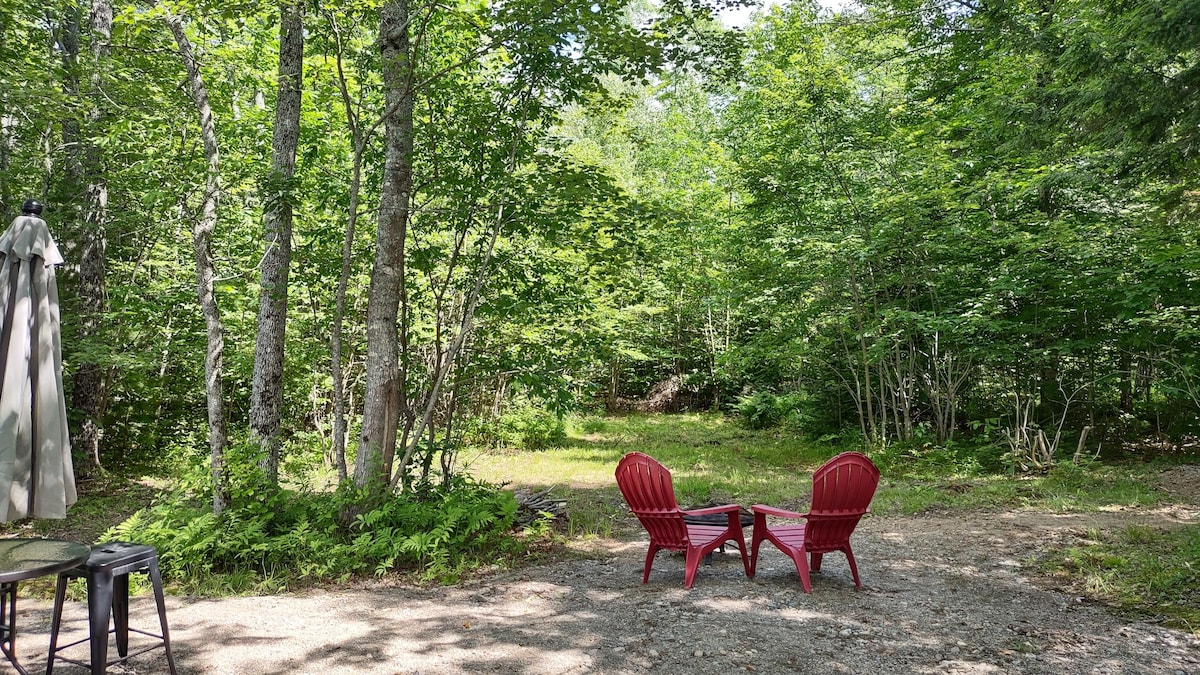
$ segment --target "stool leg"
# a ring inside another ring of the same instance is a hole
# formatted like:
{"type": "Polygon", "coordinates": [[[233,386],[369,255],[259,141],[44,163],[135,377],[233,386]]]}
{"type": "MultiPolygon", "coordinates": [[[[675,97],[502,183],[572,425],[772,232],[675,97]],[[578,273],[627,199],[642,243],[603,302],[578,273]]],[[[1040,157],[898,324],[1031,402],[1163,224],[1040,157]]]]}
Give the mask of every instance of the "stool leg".
{"type": "Polygon", "coordinates": [[[164,646],[170,674],[177,675],[171,648],[166,614],[165,601],[160,573],[156,557],[149,561],[149,574],[152,584],[153,591],[155,596],[164,646]]]}
{"type": "Polygon", "coordinates": [[[22,668],[17,660],[15,644],[16,630],[16,606],[17,582],[6,582],[0,586],[0,623],[3,636],[0,640],[0,650],[21,673],[22,668]]]}
{"type": "Polygon", "coordinates": [[[111,572],[93,572],[87,576],[88,585],[91,661],[91,675],[104,675],[106,671],[109,627],[109,618],[113,603],[113,576],[111,572]]]}
{"type": "Polygon", "coordinates": [[[69,581],[67,576],[60,574],[57,579],[48,656],[45,674],[51,675],[57,652],[57,641],[61,625],[61,617],[65,601],[65,597],[69,581]]]}
{"type": "Polygon", "coordinates": [[[118,655],[123,658],[128,655],[129,633],[129,574],[114,575],[113,582],[113,600],[112,609],[118,655]]]}

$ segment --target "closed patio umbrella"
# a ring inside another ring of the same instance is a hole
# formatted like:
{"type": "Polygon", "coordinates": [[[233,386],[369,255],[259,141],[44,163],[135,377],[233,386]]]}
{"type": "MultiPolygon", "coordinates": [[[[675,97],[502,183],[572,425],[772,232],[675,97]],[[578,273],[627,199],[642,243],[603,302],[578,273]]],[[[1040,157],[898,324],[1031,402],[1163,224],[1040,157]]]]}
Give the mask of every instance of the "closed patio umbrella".
{"type": "Polygon", "coordinates": [[[55,265],[64,262],[42,218],[40,204],[31,200],[26,202],[22,213],[0,237],[0,386],[0,512],[0,522],[27,518],[65,518],[67,508],[77,501],[69,441],[62,375],[60,320],[55,265]]]}

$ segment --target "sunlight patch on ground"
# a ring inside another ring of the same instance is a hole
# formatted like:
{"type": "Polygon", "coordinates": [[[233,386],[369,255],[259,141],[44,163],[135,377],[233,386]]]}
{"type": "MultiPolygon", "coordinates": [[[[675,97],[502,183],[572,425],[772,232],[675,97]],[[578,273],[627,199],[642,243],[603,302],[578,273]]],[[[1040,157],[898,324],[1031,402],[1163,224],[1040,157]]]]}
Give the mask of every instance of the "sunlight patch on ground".
{"type": "Polygon", "coordinates": [[[604,554],[615,557],[625,554],[632,549],[638,549],[644,552],[648,544],[647,540],[641,538],[635,541],[622,541],[605,537],[593,537],[588,539],[572,540],[565,542],[566,546],[572,550],[593,555],[604,554]]]}
{"type": "Polygon", "coordinates": [[[786,608],[779,611],[779,616],[784,619],[788,620],[801,622],[818,621],[833,622],[836,618],[831,614],[793,608],[786,608]]]}
{"type": "Polygon", "coordinates": [[[721,612],[730,614],[735,613],[750,613],[755,611],[759,608],[756,604],[745,600],[728,597],[714,597],[692,603],[698,606],[705,607],[715,612],[721,612]]]}
{"type": "Polygon", "coordinates": [[[466,459],[463,468],[476,478],[492,482],[534,486],[567,485],[571,487],[598,487],[615,486],[615,462],[611,464],[584,460],[565,451],[547,451],[540,453],[500,454],[483,453],[466,459]]]}

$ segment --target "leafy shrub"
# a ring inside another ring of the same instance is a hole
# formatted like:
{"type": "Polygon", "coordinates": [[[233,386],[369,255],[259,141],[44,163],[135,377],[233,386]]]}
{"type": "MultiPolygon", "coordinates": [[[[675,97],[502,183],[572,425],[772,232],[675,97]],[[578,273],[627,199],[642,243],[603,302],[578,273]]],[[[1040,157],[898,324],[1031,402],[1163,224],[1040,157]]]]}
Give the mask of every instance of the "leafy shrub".
{"type": "Polygon", "coordinates": [[[510,406],[498,419],[476,420],[470,422],[464,436],[471,442],[482,445],[529,450],[539,450],[562,446],[566,439],[566,429],[563,419],[557,414],[530,402],[520,402],[510,406]]]}
{"type": "Polygon", "coordinates": [[[776,395],[767,391],[757,391],[739,398],[736,408],[742,427],[753,430],[760,430],[783,426],[794,433],[807,433],[813,425],[810,397],[804,392],[800,391],[776,395]]]}
{"type": "Polygon", "coordinates": [[[808,434],[814,430],[814,421],[812,405],[812,400],[806,392],[792,392],[780,395],[776,398],[776,406],[780,420],[779,424],[789,431],[799,434],[808,434]]]}
{"type": "Polygon", "coordinates": [[[502,423],[509,435],[517,437],[520,447],[530,450],[544,449],[561,446],[566,438],[565,425],[559,416],[540,408],[526,407],[503,416],[502,423]]]}
{"type": "Polygon", "coordinates": [[[881,469],[893,475],[916,476],[978,476],[1002,471],[1005,449],[996,444],[985,444],[962,442],[948,442],[937,444],[920,433],[911,441],[889,443],[871,455],[881,469]]]}
{"type": "Polygon", "coordinates": [[[777,425],[781,418],[777,397],[772,393],[764,391],[757,391],[751,394],[739,398],[736,408],[742,425],[748,429],[759,430],[771,428],[777,425]]]}
{"type": "Polygon", "coordinates": [[[393,572],[412,572],[427,580],[451,581],[483,561],[492,562],[520,549],[521,543],[510,535],[517,507],[512,495],[491,485],[455,475],[443,485],[429,486],[419,492],[394,496],[375,509],[357,515],[346,525],[339,516],[358,503],[351,491],[314,493],[246,488],[247,480],[234,492],[233,505],[218,516],[190,490],[181,490],[137,513],[105,534],[105,540],[125,539],[157,547],[164,577],[183,583],[192,592],[226,593],[247,590],[272,590],[329,580],[344,580],[357,575],[383,575],[393,572]]]}

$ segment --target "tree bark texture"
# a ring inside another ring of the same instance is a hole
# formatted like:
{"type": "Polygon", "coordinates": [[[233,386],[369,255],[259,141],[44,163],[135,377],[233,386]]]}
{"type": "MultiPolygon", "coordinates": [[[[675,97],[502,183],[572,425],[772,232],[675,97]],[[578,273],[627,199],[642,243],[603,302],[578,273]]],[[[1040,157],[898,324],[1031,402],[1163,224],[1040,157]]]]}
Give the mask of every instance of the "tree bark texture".
{"type": "Polygon", "coordinates": [[[265,252],[262,260],[260,297],[250,413],[250,441],[259,445],[260,463],[272,485],[277,484],[281,445],[280,426],[283,401],[283,373],[288,297],[289,272],[292,250],[293,204],[293,186],[299,131],[302,86],[303,82],[304,2],[291,2],[280,5],[280,45],[278,71],[278,90],[272,144],[272,167],[264,192],[265,211],[264,216],[265,252]]]}
{"type": "Polygon", "coordinates": [[[385,123],[385,166],[381,190],[376,248],[368,297],[366,382],[361,436],[355,464],[354,481],[360,489],[382,492],[388,488],[391,462],[394,456],[400,408],[397,319],[405,273],[405,246],[413,181],[412,160],[414,138],[412,73],[409,28],[409,8],[407,0],[399,0],[386,3],[381,12],[380,39],[386,107],[391,112],[385,123]]]}
{"type": "MultiPolygon", "coordinates": [[[[100,339],[106,305],[107,200],[108,196],[103,150],[84,138],[80,138],[84,200],[82,227],[79,233],[79,280],[78,291],[80,320],[79,341],[85,343],[100,339]]],[[[106,372],[101,364],[89,360],[80,364],[73,376],[72,407],[77,413],[79,421],[72,444],[77,471],[84,475],[92,473],[101,466],[99,449],[103,415],[106,407],[106,372]]],[[[91,56],[85,137],[94,137],[99,134],[106,117],[104,88],[110,64],[113,11],[109,0],[93,0],[90,24],[91,56]]]]}
{"type": "Polygon", "coordinates": [[[193,227],[193,244],[196,262],[198,298],[205,318],[207,339],[205,367],[206,392],[213,487],[213,512],[218,515],[230,504],[225,468],[225,453],[227,438],[223,400],[223,328],[214,288],[215,273],[211,245],[217,220],[220,191],[219,151],[213,113],[206,88],[191,43],[187,37],[180,16],[168,15],[165,20],[175,38],[180,56],[186,68],[190,92],[198,112],[203,146],[207,164],[205,192],[201,212],[193,227]]]}

